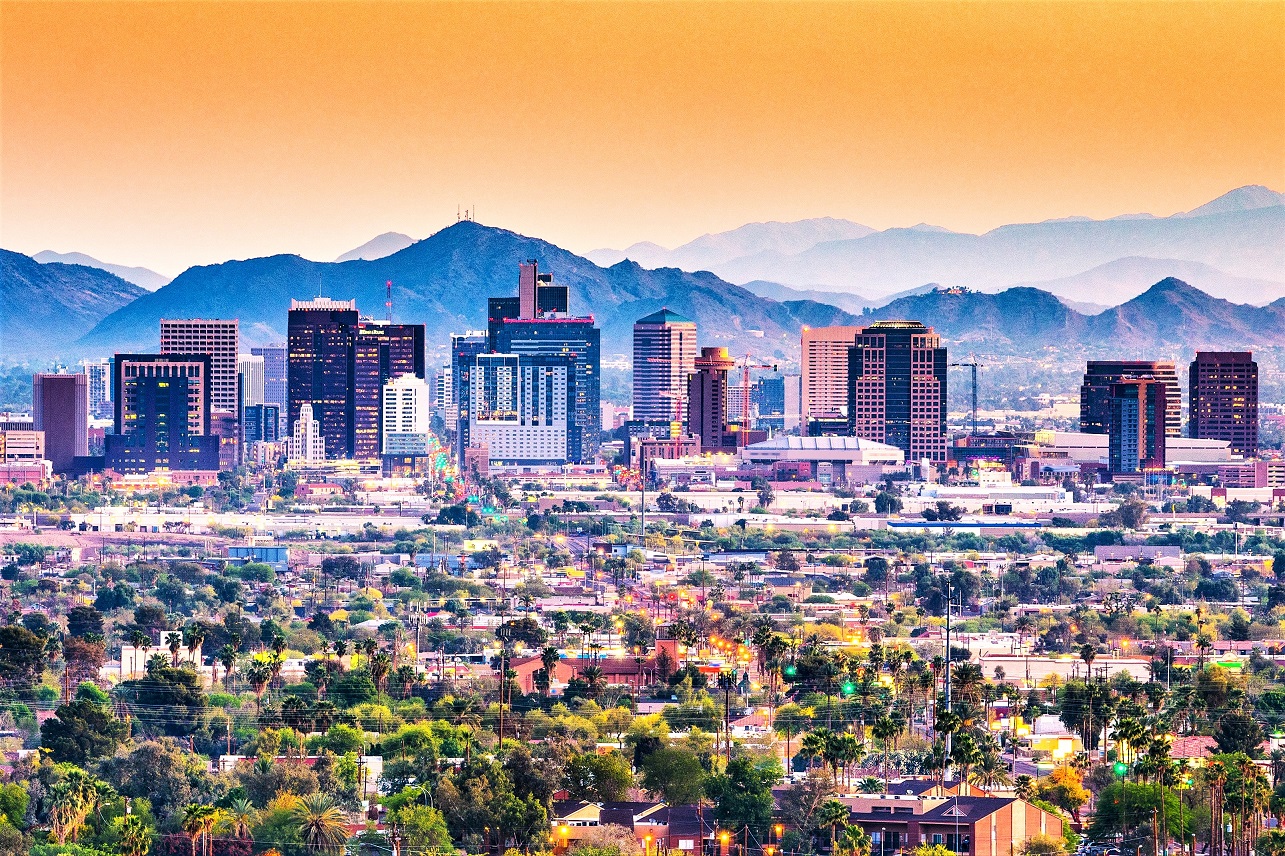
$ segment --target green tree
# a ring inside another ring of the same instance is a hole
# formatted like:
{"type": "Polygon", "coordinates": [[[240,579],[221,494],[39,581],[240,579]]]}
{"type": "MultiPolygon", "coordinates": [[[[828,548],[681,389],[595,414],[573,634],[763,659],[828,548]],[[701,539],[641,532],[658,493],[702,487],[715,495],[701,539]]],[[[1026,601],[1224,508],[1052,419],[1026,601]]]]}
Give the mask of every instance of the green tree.
{"type": "Polygon", "coordinates": [[[290,813],[297,826],[299,837],[311,852],[323,854],[341,854],[348,837],[347,818],[330,795],[318,793],[302,797],[290,813]]]}
{"type": "Polygon", "coordinates": [[[772,819],[773,803],[771,788],[781,778],[782,772],[774,760],[755,762],[743,755],[732,759],[723,773],[713,775],[707,780],[705,790],[710,799],[715,802],[715,818],[726,828],[739,829],[747,826],[753,835],[764,841],[772,819]]]}
{"type": "Polygon", "coordinates": [[[699,760],[689,752],[670,747],[663,747],[648,755],[642,764],[642,787],[671,805],[689,805],[695,803],[703,794],[705,772],[699,760]]]}
{"type": "Polygon", "coordinates": [[[454,853],[454,847],[444,817],[438,809],[422,805],[408,805],[389,812],[389,819],[396,825],[402,839],[405,852],[418,853],[436,852],[441,853],[454,853]]]}
{"type": "Polygon", "coordinates": [[[41,744],[55,762],[71,763],[83,767],[93,760],[111,755],[127,736],[128,727],[115,717],[107,707],[87,699],[76,699],[57,708],[55,715],[41,725],[41,744]]]}
{"type": "Polygon", "coordinates": [[[1266,736],[1261,726],[1253,716],[1243,710],[1235,710],[1227,713],[1220,718],[1212,733],[1220,753],[1229,753],[1242,752],[1252,758],[1257,758],[1260,754],[1260,747],[1266,736]]]}
{"type": "Polygon", "coordinates": [[[621,754],[613,752],[605,755],[586,753],[573,758],[567,763],[564,774],[570,798],[596,802],[622,801],[633,784],[633,777],[629,761],[621,754]]]}

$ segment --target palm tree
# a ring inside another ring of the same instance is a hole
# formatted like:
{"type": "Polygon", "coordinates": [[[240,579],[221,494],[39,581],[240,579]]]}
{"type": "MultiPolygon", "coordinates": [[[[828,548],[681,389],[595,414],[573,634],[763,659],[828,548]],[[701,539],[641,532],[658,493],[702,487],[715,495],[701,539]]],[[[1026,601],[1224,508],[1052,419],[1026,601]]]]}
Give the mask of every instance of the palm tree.
{"type": "Polygon", "coordinates": [[[246,672],[246,677],[256,698],[256,715],[260,714],[262,697],[272,677],[272,671],[270,665],[258,659],[252,661],[246,672]]]}
{"type": "Polygon", "coordinates": [[[983,755],[969,732],[963,732],[955,735],[952,746],[950,760],[960,767],[959,781],[964,782],[970,781],[969,774],[971,769],[983,760],[983,755]]]}
{"type": "Polygon", "coordinates": [[[863,778],[858,782],[857,787],[859,792],[867,794],[877,794],[884,793],[886,789],[885,781],[873,776],[868,776],[863,778]]]}
{"type": "Polygon", "coordinates": [[[207,637],[205,628],[201,624],[193,623],[184,630],[185,643],[189,650],[189,661],[195,664],[196,660],[196,652],[203,644],[207,637]]]}
{"type": "Polygon", "coordinates": [[[349,836],[347,818],[337,805],[333,797],[323,793],[315,793],[300,799],[290,813],[298,828],[298,832],[305,846],[312,852],[339,856],[349,836]]]}
{"type": "Polygon", "coordinates": [[[169,667],[171,661],[162,654],[158,653],[147,658],[146,671],[150,675],[169,667]]]}
{"type": "Polygon", "coordinates": [[[184,833],[189,836],[192,856],[196,856],[197,843],[204,833],[208,816],[215,810],[213,806],[197,804],[190,804],[183,809],[180,827],[184,833]]]}
{"type": "Polygon", "coordinates": [[[386,679],[391,669],[391,657],[385,653],[381,652],[371,657],[369,661],[369,669],[372,679],[380,691],[384,691],[386,679]]]}
{"type": "Polygon", "coordinates": [[[227,819],[235,837],[239,839],[251,839],[251,827],[257,811],[247,798],[238,798],[230,803],[227,810],[227,819]]]}
{"type": "Polygon", "coordinates": [[[818,827],[829,827],[831,832],[830,848],[832,853],[835,848],[838,826],[849,821],[851,813],[847,806],[838,800],[830,799],[821,804],[817,811],[815,821],[818,827]]]}
{"type": "Polygon", "coordinates": [[[560,661],[559,649],[553,646],[548,646],[542,649],[540,656],[542,666],[544,669],[547,677],[546,690],[546,696],[552,683],[557,665],[560,661]]]}
{"type": "Polygon", "coordinates": [[[230,691],[230,683],[235,665],[237,654],[236,650],[231,644],[225,644],[218,651],[216,655],[216,662],[224,666],[224,675],[223,679],[225,691],[230,691]]]}
{"type": "Polygon", "coordinates": [[[980,754],[980,759],[972,771],[970,781],[989,790],[1001,787],[1007,787],[1013,783],[1006,764],[996,751],[985,751],[980,754]]]}
{"type": "Polygon", "coordinates": [[[143,819],[137,815],[130,814],[123,818],[121,829],[121,839],[118,846],[121,856],[146,856],[151,847],[152,839],[152,832],[143,819]]]}
{"type": "Polygon", "coordinates": [[[95,779],[83,770],[77,768],[69,771],[63,779],[51,786],[49,815],[52,831],[59,845],[66,844],[68,837],[75,841],[86,820],[112,792],[106,784],[95,779]]]}
{"type": "Polygon", "coordinates": [[[396,681],[401,688],[401,695],[403,699],[409,698],[412,686],[416,679],[416,671],[413,665],[404,664],[397,667],[394,673],[396,681]]]}
{"type": "Polygon", "coordinates": [[[889,778],[889,753],[892,742],[900,731],[900,725],[890,716],[883,716],[875,722],[872,730],[874,736],[882,745],[884,781],[886,788],[889,778]]]}
{"type": "Polygon", "coordinates": [[[183,646],[183,639],[182,634],[176,631],[172,631],[166,635],[166,641],[171,657],[171,663],[172,667],[177,668],[179,664],[179,656],[183,646]]]}
{"type": "Polygon", "coordinates": [[[860,826],[845,823],[843,830],[839,837],[838,845],[845,856],[870,856],[872,849],[872,841],[860,826]]]}
{"type": "Polygon", "coordinates": [[[595,699],[599,697],[605,688],[605,678],[602,668],[596,665],[590,665],[583,668],[580,676],[586,686],[586,690],[590,697],[595,699]]]}
{"type": "MultiPolygon", "coordinates": [[[[828,728],[820,727],[805,735],[801,741],[799,754],[808,759],[820,759],[825,763],[829,764],[829,755],[833,734],[828,728]]],[[[837,777],[837,765],[833,771],[834,776],[837,777]]]]}

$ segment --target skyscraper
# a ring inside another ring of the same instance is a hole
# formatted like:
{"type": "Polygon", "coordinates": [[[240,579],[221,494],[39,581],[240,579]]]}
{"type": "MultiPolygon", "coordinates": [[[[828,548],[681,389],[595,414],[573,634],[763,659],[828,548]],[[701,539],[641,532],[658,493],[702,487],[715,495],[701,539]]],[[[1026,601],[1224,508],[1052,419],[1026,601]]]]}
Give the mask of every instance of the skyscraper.
{"type": "Polygon", "coordinates": [[[238,384],[239,320],[181,319],[162,319],[160,323],[160,351],[162,355],[208,354],[211,358],[210,379],[212,412],[238,414],[240,406],[238,384]]]}
{"type": "MultiPolygon", "coordinates": [[[[600,332],[592,317],[571,317],[568,312],[567,288],[554,283],[552,275],[539,273],[536,262],[519,264],[519,294],[517,300],[518,317],[512,317],[512,298],[494,298],[488,302],[488,335],[487,350],[492,353],[566,357],[571,359],[574,369],[574,384],[572,405],[575,427],[572,433],[579,443],[573,449],[571,461],[591,462],[597,454],[601,425],[600,390],[600,332]]],[[[469,391],[464,385],[456,385],[462,395],[469,391]]]]}
{"type": "Polygon", "coordinates": [[[293,428],[292,436],[286,439],[287,460],[292,463],[313,464],[323,464],[327,456],[326,440],[322,434],[320,422],[314,418],[313,406],[306,402],[301,404],[293,428]]]}
{"type": "Polygon", "coordinates": [[[382,455],[387,456],[423,456],[429,453],[431,400],[429,386],[425,381],[412,374],[402,374],[385,383],[382,396],[382,455]]]}
{"type": "Polygon", "coordinates": [[[847,422],[855,436],[901,448],[908,462],[927,461],[943,464],[947,459],[946,441],[947,351],[932,329],[916,321],[880,321],[859,330],[849,350],[847,422]]]}
{"type": "Polygon", "coordinates": [[[1161,361],[1088,361],[1080,393],[1080,429],[1082,433],[1104,434],[1109,432],[1111,409],[1112,385],[1126,380],[1154,378],[1166,386],[1165,432],[1168,436],[1181,437],[1181,395],[1174,362],[1161,361]]]}
{"type": "MultiPolygon", "coordinates": [[[[446,428],[459,434],[466,433],[468,425],[460,426],[460,417],[466,407],[466,402],[470,371],[475,362],[475,357],[488,351],[488,335],[480,331],[469,331],[462,334],[451,334],[451,378],[446,391],[449,395],[444,418],[446,428]]],[[[468,447],[466,442],[460,445],[462,455],[462,449],[468,447]]],[[[468,416],[464,414],[466,423],[468,416]]]]}
{"type": "Polygon", "coordinates": [[[220,468],[233,469],[242,462],[241,445],[241,398],[239,384],[239,320],[183,319],[176,320],[162,319],[160,327],[161,355],[207,354],[211,360],[209,383],[211,392],[212,418],[210,432],[220,437],[220,468]]]}
{"type": "Polygon", "coordinates": [[[469,391],[463,397],[460,418],[461,458],[470,447],[487,447],[491,462],[503,465],[559,465],[572,460],[580,445],[572,406],[576,377],[573,360],[568,356],[529,354],[483,354],[474,357],[468,372],[469,391]]]}
{"type": "Polygon", "coordinates": [[[87,379],[88,406],[90,418],[97,419],[110,419],[112,414],[111,401],[111,360],[105,360],[87,361],[82,362],[83,372],[87,379]]]}
{"type": "Polygon", "coordinates": [[[264,394],[264,403],[277,405],[283,418],[283,424],[289,408],[287,365],[287,349],[279,344],[266,347],[252,347],[250,353],[263,359],[264,394]]]}
{"type": "Polygon", "coordinates": [[[325,443],[326,457],[338,459],[351,456],[354,415],[353,389],[355,368],[354,349],[359,318],[354,301],[339,301],[321,297],[305,301],[292,300],[288,318],[288,423],[292,431],[303,405],[309,403],[325,443]]]}
{"type": "Polygon", "coordinates": [[[238,372],[240,376],[240,383],[242,403],[243,407],[265,404],[265,364],[262,356],[247,354],[240,354],[238,358],[238,372]]]}
{"type": "Polygon", "coordinates": [[[250,404],[243,407],[243,432],[244,442],[247,447],[256,442],[274,443],[279,441],[281,436],[279,431],[280,419],[278,407],[274,404],[250,404]]]}
{"type": "Polygon", "coordinates": [[[45,454],[51,462],[54,473],[63,474],[72,471],[74,456],[88,456],[88,424],[89,412],[88,379],[85,374],[35,374],[33,378],[33,412],[34,430],[45,432],[45,454]]]}
{"type": "Polygon", "coordinates": [[[697,349],[697,325],[692,321],[665,308],[637,320],[633,327],[633,419],[645,422],[684,421],[686,417],[687,377],[694,372],[697,349]]]}
{"type": "Polygon", "coordinates": [[[115,407],[115,433],[106,437],[106,468],[123,473],[146,473],[158,470],[217,470],[220,466],[220,439],[212,430],[212,406],[211,359],[208,354],[117,354],[113,379],[113,399],[115,407]]]}
{"type": "Polygon", "coordinates": [[[421,324],[393,324],[381,321],[361,321],[354,340],[353,437],[350,456],[360,460],[372,460],[382,455],[381,403],[384,386],[392,378],[409,375],[422,381],[425,374],[425,327],[421,324]]]}
{"type": "Polygon", "coordinates": [[[1256,457],[1258,452],[1258,367],[1251,352],[1198,352],[1189,367],[1189,433],[1192,438],[1224,440],[1229,442],[1232,453],[1248,458],[1256,457]]]}
{"type": "Polygon", "coordinates": [[[1111,385],[1108,406],[1110,415],[1108,425],[1108,451],[1109,471],[1114,474],[1134,474],[1146,469],[1164,468],[1166,453],[1166,418],[1168,411],[1168,390],[1166,381],[1151,378],[1125,380],[1111,385]]]}
{"type": "Polygon", "coordinates": [[[689,433],[700,438],[702,452],[732,451],[736,448],[737,434],[729,430],[727,415],[728,372],[735,367],[735,362],[729,355],[726,347],[704,347],[694,362],[695,372],[689,376],[687,386],[687,424],[689,433]]]}
{"type": "Polygon", "coordinates": [[[848,352],[861,328],[852,326],[838,326],[803,330],[801,337],[801,382],[800,415],[803,433],[808,433],[813,421],[836,423],[848,417],[848,352]]]}

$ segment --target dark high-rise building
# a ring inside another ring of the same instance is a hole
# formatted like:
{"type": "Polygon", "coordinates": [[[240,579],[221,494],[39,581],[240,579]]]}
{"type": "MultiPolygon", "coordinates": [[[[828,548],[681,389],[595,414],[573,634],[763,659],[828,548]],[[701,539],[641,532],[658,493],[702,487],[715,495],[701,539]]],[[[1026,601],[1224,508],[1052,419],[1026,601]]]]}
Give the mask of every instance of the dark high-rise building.
{"type": "Polygon", "coordinates": [[[1193,438],[1229,441],[1232,453],[1248,458],[1256,457],[1258,452],[1258,368],[1251,352],[1197,352],[1189,368],[1189,434],[1193,438]]]}
{"type": "MultiPolygon", "coordinates": [[[[477,356],[489,352],[487,335],[479,331],[471,331],[461,334],[453,334],[451,338],[451,365],[450,398],[445,404],[446,408],[444,422],[447,430],[462,432],[468,429],[460,427],[460,417],[467,404],[467,389],[470,378],[470,372],[477,356]]],[[[459,449],[467,448],[467,443],[463,443],[459,449]]],[[[468,414],[464,414],[466,423],[468,414]]]]}
{"type": "Polygon", "coordinates": [[[936,464],[947,462],[946,414],[948,352],[933,329],[915,321],[880,321],[859,330],[849,351],[848,380],[848,426],[855,436],[894,446],[905,452],[907,462],[929,461],[936,464]]]}
{"type": "Polygon", "coordinates": [[[662,309],[637,320],[633,327],[633,419],[644,422],[682,422],[686,417],[687,377],[694,372],[697,349],[697,323],[666,309],[662,309]]]}
{"type": "Polygon", "coordinates": [[[784,426],[786,408],[785,377],[778,375],[760,378],[751,388],[751,404],[757,411],[756,426],[781,430],[784,426]]]}
{"type": "Polygon", "coordinates": [[[257,405],[247,405],[243,410],[243,430],[244,440],[246,445],[256,442],[276,443],[281,439],[279,410],[276,404],[259,404],[257,405]]]}
{"type": "Polygon", "coordinates": [[[122,473],[142,474],[158,470],[217,470],[220,465],[220,437],[213,431],[211,361],[209,354],[117,354],[113,378],[113,398],[115,410],[115,432],[105,438],[107,468],[122,473]]]}
{"type": "Polygon", "coordinates": [[[1128,474],[1164,467],[1166,451],[1166,418],[1168,410],[1168,390],[1166,381],[1151,378],[1127,380],[1111,385],[1109,398],[1108,447],[1109,471],[1115,474],[1128,474]]]}
{"type": "MultiPolygon", "coordinates": [[[[567,287],[554,284],[551,275],[539,273],[536,262],[520,263],[517,317],[512,317],[513,298],[495,298],[488,302],[488,333],[487,350],[492,353],[566,357],[572,360],[575,377],[572,406],[579,445],[573,452],[572,462],[591,462],[597,454],[601,425],[600,394],[600,333],[592,317],[569,317],[567,287]]],[[[462,396],[466,387],[463,378],[457,377],[457,388],[462,396]]]]}
{"type": "Polygon", "coordinates": [[[733,451],[737,445],[737,433],[728,429],[727,417],[728,372],[735,367],[735,362],[729,355],[726,347],[705,347],[694,361],[695,372],[689,376],[687,386],[687,417],[688,433],[700,438],[702,452],[733,451]]]}
{"type": "Polygon", "coordinates": [[[359,318],[354,301],[336,301],[326,297],[306,301],[292,300],[288,323],[288,363],[287,368],[289,401],[288,426],[291,432],[302,404],[310,404],[325,441],[327,458],[351,457],[355,404],[353,396],[355,366],[354,351],[359,318]]]}
{"type": "Polygon", "coordinates": [[[423,380],[425,373],[425,326],[417,324],[394,324],[378,321],[364,321],[359,323],[354,344],[353,400],[353,439],[349,456],[363,461],[382,457],[382,393],[385,382],[393,378],[409,374],[423,380]]]}
{"type": "Polygon", "coordinates": [[[45,456],[51,461],[53,473],[66,473],[72,471],[74,457],[88,455],[89,386],[86,374],[35,374],[33,378],[33,414],[34,430],[45,432],[45,456]]]}
{"type": "Polygon", "coordinates": [[[1126,380],[1151,378],[1160,381],[1166,388],[1166,411],[1164,420],[1166,435],[1176,437],[1181,437],[1181,395],[1174,363],[1161,361],[1088,361],[1080,393],[1080,429],[1082,433],[1107,434],[1110,426],[1112,386],[1126,380]]]}

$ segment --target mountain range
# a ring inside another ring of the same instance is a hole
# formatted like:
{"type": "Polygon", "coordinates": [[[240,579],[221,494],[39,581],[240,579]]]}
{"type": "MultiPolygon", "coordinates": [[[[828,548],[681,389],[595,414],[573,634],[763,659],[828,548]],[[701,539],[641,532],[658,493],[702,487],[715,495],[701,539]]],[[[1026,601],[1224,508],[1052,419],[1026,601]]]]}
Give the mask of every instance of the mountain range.
{"type": "Polygon", "coordinates": [[[593,314],[603,330],[603,353],[629,353],[633,320],[665,306],[699,322],[709,343],[727,345],[737,352],[797,352],[799,328],[851,317],[832,307],[805,300],[784,303],[761,298],[710,273],[689,273],[670,268],[650,271],[628,260],[605,269],[542,240],[464,220],[385,258],[331,263],[312,262],[291,254],[190,268],[161,290],[143,296],[105,317],[77,343],[82,350],[104,353],[123,348],[154,347],[161,317],[240,318],[243,343],[254,344],[283,340],[290,299],[306,299],[319,293],[335,299],[355,299],[362,314],[384,317],[385,281],[393,280],[394,317],[425,322],[429,342],[444,343],[452,332],[486,327],[486,297],[516,294],[519,260],[534,259],[570,290],[572,312],[593,314]]]}
{"type": "Polygon", "coordinates": [[[62,253],[47,250],[36,254],[31,258],[40,263],[59,263],[84,266],[99,269],[113,274],[148,291],[154,291],[169,283],[171,278],[144,267],[128,266],[104,262],[83,253],[76,252],[62,253]]]}
{"type": "Polygon", "coordinates": [[[42,263],[22,254],[0,250],[0,305],[5,308],[0,314],[0,353],[6,360],[35,356],[69,357],[73,341],[104,317],[129,304],[147,293],[144,289],[108,272],[90,266],[58,263],[42,263]]]}
{"type": "Polygon", "coordinates": [[[1267,303],[1285,294],[1285,195],[1258,185],[1236,189],[1187,212],[1164,218],[1140,213],[1100,221],[1079,217],[1004,226],[978,236],[926,225],[875,231],[849,221],[807,220],[796,223],[752,224],[728,232],[704,236],[673,250],[642,243],[623,251],[595,250],[588,257],[607,261],[628,256],[646,266],[675,266],[689,271],[703,267],[734,283],[769,282],[805,291],[842,292],[876,304],[901,291],[932,283],[993,292],[1019,284],[1036,284],[1072,301],[1116,306],[1165,276],[1178,276],[1211,293],[1243,302],[1267,303]],[[767,227],[788,239],[771,244],[752,240],[767,227]],[[851,229],[851,235],[835,238],[825,230],[851,229]],[[721,253],[705,250],[712,247],[729,249],[721,253]],[[732,248],[748,250],[732,257],[732,248]]]}

